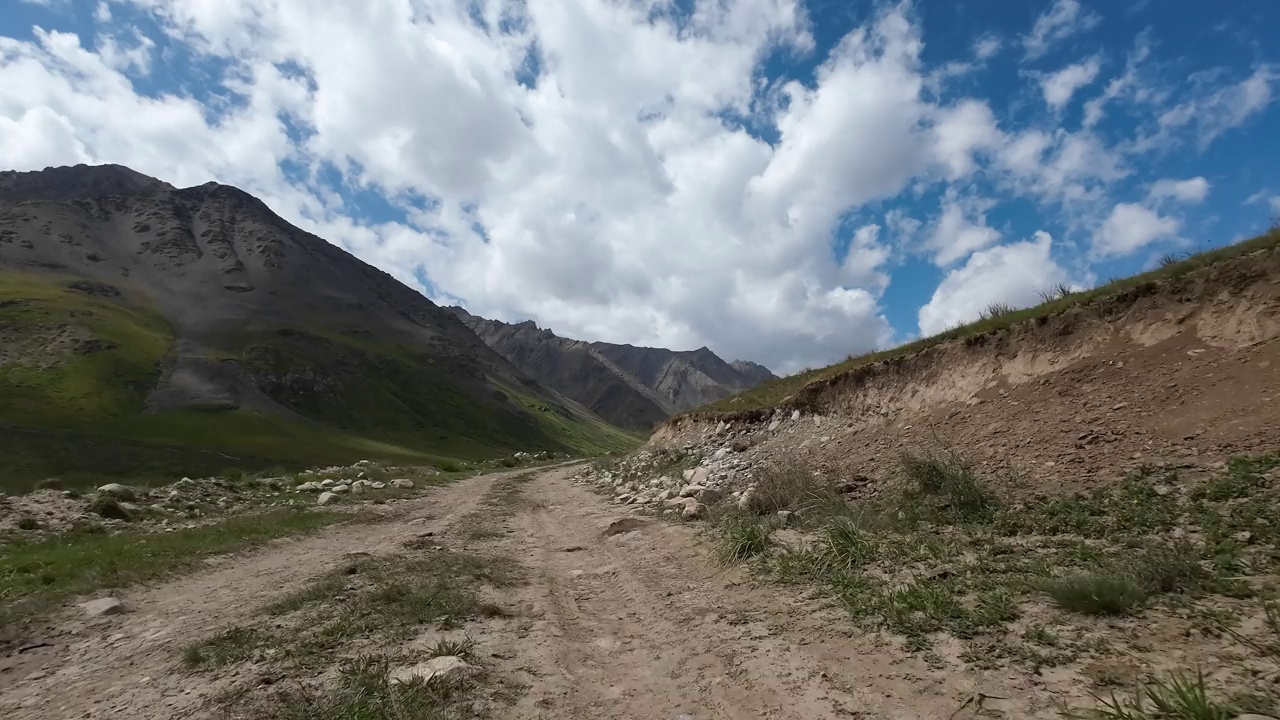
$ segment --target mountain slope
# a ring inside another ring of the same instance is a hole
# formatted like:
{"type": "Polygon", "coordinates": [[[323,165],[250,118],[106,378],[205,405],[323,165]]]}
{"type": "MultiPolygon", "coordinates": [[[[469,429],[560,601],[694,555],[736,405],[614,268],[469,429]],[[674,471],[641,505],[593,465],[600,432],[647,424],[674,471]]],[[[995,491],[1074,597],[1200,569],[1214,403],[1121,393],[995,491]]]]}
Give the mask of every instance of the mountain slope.
{"type": "Polygon", "coordinates": [[[462,309],[450,307],[477,335],[511,362],[543,383],[578,401],[614,424],[631,429],[644,429],[675,412],[711,402],[776,377],[765,368],[749,362],[726,363],[705,347],[692,352],[587,342],[560,337],[529,322],[509,324],[472,315],[462,309]]]}
{"type": "MultiPolygon", "coordinates": [[[[213,183],[181,190],[117,166],[79,167],[0,175],[0,389],[0,425],[88,437],[105,435],[164,448],[177,447],[232,454],[236,460],[309,462],[375,454],[480,458],[533,449],[594,452],[626,446],[633,439],[518,370],[453,316],[403,284],[323,240],[288,224],[255,198],[234,188],[213,183]]],[[[59,440],[48,453],[31,451],[33,467],[58,469],[48,456],[66,444],[59,440]]]]}

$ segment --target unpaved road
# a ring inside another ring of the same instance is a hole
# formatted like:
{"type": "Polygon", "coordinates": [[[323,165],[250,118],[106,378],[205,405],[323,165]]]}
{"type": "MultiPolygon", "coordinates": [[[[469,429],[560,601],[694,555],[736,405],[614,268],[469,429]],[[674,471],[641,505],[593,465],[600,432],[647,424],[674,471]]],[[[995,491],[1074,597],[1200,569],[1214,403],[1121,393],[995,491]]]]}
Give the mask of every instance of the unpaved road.
{"type": "MultiPolygon", "coordinates": [[[[513,557],[527,568],[527,582],[503,592],[502,603],[513,615],[467,626],[498,677],[525,687],[514,704],[501,707],[499,718],[727,719],[770,718],[950,718],[975,692],[999,698],[985,700],[988,717],[1056,717],[1050,695],[1080,697],[1078,678],[1029,676],[1012,672],[985,677],[968,672],[943,649],[932,665],[887,641],[856,630],[842,612],[801,588],[758,586],[739,570],[717,566],[709,544],[694,527],[649,520],[631,532],[603,538],[602,530],[626,512],[571,481],[575,468],[543,469],[525,488],[502,538],[476,543],[474,550],[513,557]]],[[[460,547],[459,521],[478,507],[497,474],[434,490],[419,500],[395,505],[383,522],[335,527],[313,537],[281,541],[242,557],[226,558],[198,573],[120,596],[135,611],[88,626],[67,616],[46,640],[52,645],[0,659],[0,718],[200,718],[216,692],[254,680],[233,673],[217,678],[180,672],[179,651],[184,644],[253,617],[263,605],[340,565],[348,552],[402,553],[401,543],[429,528],[447,544],[460,547]]]]}

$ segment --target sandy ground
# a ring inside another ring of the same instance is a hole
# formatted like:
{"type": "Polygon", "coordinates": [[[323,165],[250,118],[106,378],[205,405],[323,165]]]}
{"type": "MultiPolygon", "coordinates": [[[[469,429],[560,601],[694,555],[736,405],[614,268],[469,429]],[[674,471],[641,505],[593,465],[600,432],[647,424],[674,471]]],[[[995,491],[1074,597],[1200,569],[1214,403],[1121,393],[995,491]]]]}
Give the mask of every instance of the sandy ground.
{"type": "MultiPolygon", "coordinates": [[[[1044,678],[1011,671],[987,677],[963,671],[957,662],[934,668],[888,641],[855,629],[844,614],[805,589],[757,585],[738,568],[722,568],[697,526],[642,519],[633,531],[605,537],[602,531],[625,514],[572,480],[574,467],[537,471],[499,539],[477,543],[471,550],[513,557],[526,568],[526,581],[501,593],[500,601],[513,615],[467,626],[499,679],[523,687],[514,704],[500,706],[497,718],[692,718],[949,718],[977,693],[997,697],[983,702],[989,717],[1055,717],[1053,697],[1079,699],[1079,678],[1044,678]]],[[[460,547],[465,514],[477,509],[497,474],[434,490],[423,498],[394,506],[382,522],[333,528],[310,538],[281,541],[244,556],[221,558],[202,571],[120,596],[134,611],[88,624],[65,612],[41,647],[5,658],[0,665],[0,718],[200,718],[208,711],[210,698],[231,686],[253,681],[236,671],[217,678],[181,672],[178,653],[183,645],[230,625],[252,619],[263,605],[342,564],[348,552],[403,553],[402,542],[430,529],[448,546],[460,547]]]]}

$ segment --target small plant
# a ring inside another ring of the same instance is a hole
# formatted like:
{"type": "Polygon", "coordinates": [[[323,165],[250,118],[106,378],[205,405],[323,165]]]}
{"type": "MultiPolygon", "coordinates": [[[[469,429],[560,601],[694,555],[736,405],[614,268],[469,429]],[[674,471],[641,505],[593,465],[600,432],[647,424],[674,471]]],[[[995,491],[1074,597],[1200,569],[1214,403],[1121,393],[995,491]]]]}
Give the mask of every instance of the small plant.
{"type": "Polygon", "coordinates": [[[428,651],[429,658],[449,656],[461,657],[465,659],[474,659],[474,653],[476,642],[472,637],[468,636],[461,640],[439,639],[428,651]]]}
{"type": "Polygon", "coordinates": [[[1086,709],[1065,709],[1061,715],[1072,720],[1230,720],[1238,715],[1237,709],[1227,704],[1218,702],[1210,697],[1203,674],[1198,671],[1194,677],[1175,673],[1166,679],[1154,679],[1148,684],[1137,688],[1131,698],[1117,698],[1113,692],[1108,699],[1096,697],[1101,707],[1086,709]]]}
{"type": "Polygon", "coordinates": [[[64,489],[63,483],[61,479],[56,477],[51,477],[42,479],[35,483],[34,488],[36,490],[60,490],[64,489]]]}
{"type": "Polygon", "coordinates": [[[1065,283],[1060,282],[1046,290],[1039,291],[1039,295],[1044,303],[1067,298],[1075,293],[1070,286],[1065,283]]]}
{"type": "Polygon", "coordinates": [[[439,471],[447,473],[454,473],[461,472],[465,469],[458,463],[450,460],[442,460],[436,463],[436,466],[439,471]]]}
{"type": "Polygon", "coordinates": [[[117,500],[108,496],[103,495],[95,497],[88,503],[87,508],[88,511],[107,519],[130,520],[131,516],[129,512],[123,508],[117,500]]]}
{"type": "Polygon", "coordinates": [[[980,319],[985,320],[993,319],[1016,312],[1016,308],[1010,304],[1005,302],[994,302],[987,305],[980,313],[980,319]]]}
{"type": "Polygon", "coordinates": [[[1129,563],[1131,573],[1143,586],[1147,593],[1155,594],[1200,589],[1210,580],[1209,575],[1200,564],[1198,555],[1189,543],[1183,542],[1166,547],[1154,546],[1145,549],[1129,563]]]}
{"type": "Polygon", "coordinates": [[[1184,253],[1177,253],[1169,252],[1162,256],[1159,261],[1159,265],[1163,268],[1178,264],[1189,257],[1189,255],[1184,253]]]}
{"type": "Polygon", "coordinates": [[[824,559],[832,565],[848,572],[865,562],[874,553],[874,546],[852,517],[837,517],[833,522],[822,529],[822,550],[824,559]]]}
{"type": "Polygon", "coordinates": [[[721,526],[721,545],[723,558],[727,561],[741,561],[761,554],[768,548],[771,542],[772,528],[764,523],[753,521],[731,522],[721,526]]]}
{"type": "Polygon", "coordinates": [[[1060,607],[1068,611],[1096,615],[1127,615],[1146,601],[1147,594],[1139,583],[1127,575],[1098,573],[1089,573],[1040,581],[1035,587],[1049,596],[1060,607]]]}
{"type": "Polygon", "coordinates": [[[782,510],[801,511],[831,507],[844,504],[832,488],[808,471],[795,467],[772,466],[765,469],[756,481],[751,502],[752,510],[760,514],[772,514],[782,510]]]}
{"type": "Polygon", "coordinates": [[[185,646],[182,651],[183,664],[190,669],[220,667],[251,659],[270,638],[258,630],[244,627],[232,627],[202,641],[185,646]]]}
{"type": "Polygon", "coordinates": [[[32,531],[40,529],[40,524],[34,517],[25,516],[18,519],[16,525],[17,529],[27,531],[32,531]]]}
{"type": "Polygon", "coordinates": [[[971,466],[957,455],[931,456],[905,453],[900,460],[901,473],[922,494],[939,498],[945,511],[959,519],[972,521],[988,518],[997,505],[982,488],[971,466]]]}

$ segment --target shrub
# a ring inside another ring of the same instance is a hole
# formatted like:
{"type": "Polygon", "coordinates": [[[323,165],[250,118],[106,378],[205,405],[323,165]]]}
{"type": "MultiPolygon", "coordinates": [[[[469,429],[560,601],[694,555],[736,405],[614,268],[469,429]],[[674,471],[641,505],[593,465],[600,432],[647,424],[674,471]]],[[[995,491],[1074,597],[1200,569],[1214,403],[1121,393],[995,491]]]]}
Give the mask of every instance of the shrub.
{"type": "Polygon", "coordinates": [[[849,571],[860,565],[874,553],[874,545],[867,538],[853,517],[837,517],[822,530],[822,552],[825,561],[843,570],[849,571]]]}
{"type": "Polygon", "coordinates": [[[900,460],[901,472],[919,493],[940,498],[945,509],[960,519],[975,520],[988,517],[998,504],[982,488],[971,466],[961,458],[955,455],[933,456],[905,453],[900,460]]]}
{"type": "Polygon", "coordinates": [[[60,478],[52,477],[42,479],[35,483],[34,488],[36,490],[60,490],[64,489],[63,483],[60,478]]]}
{"type": "Polygon", "coordinates": [[[130,520],[131,517],[128,511],[123,508],[117,500],[108,496],[97,496],[90,501],[87,506],[87,510],[100,516],[109,519],[130,520]]]}
{"type": "Polygon", "coordinates": [[[27,516],[18,519],[16,523],[16,527],[21,530],[25,530],[30,531],[40,529],[40,524],[35,518],[27,516]]]}
{"type": "Polygon", "coordinates": [[[1146,592],[1153,594],[1200,589],[1209,581],[1210,576],[1199,563],[1199,556],[1190,544],[1182,542],[1168,547],[1152,546],[1144,549],[1128,563],[1129,571],[1137,581],[1141,583],[1146,592]]]}
{"type": "Polygon", "coordinates": [[[461,472],[463,468],[459,463],[449,460],[441,460],[435,466],[442,472],[450,473],[461,472]]]}
{"type": "Polygon", "coordinates": [[[721,526],[722,557],[726,561],[741,561],[763,553],[771,543],[772,528],[764,523],[756,521],[747,522],[729,522],[721,526]]]}
{"type": "Polygon", "coordinates": [[[1089,573],[1049,579],[1037,583],[1036,588],[1045,593],[1060,607],[1069,611],[1095,615],[1122,615],[1127,614],[1145,602],[1147,594],[1141,585],[1130,576],[1121,574],[1089,573]]]}
{"type": "Polygon", "coordinates": [[[1014,313],[1017,310],[1011,304],[1003,302],[995,302],[986,306],[980,313],[980,319],[987,320],[1014,313]]]}
{"type": "Polygon", "coordinates": [[[1194,677],[1181,674],[1172,674],[1167,680],[1155,679],[1145,686],[1140,686],[1131,698],[1119,699],[1113,693],[1109,699],[1097,698],[1100,703],[1098,708],[1064,710],[1063,716],[1071,720],[1155,720],[1166,718],[1181,720],[1230,720],[1239,714],[1236,708],[1213,700],[1208,692],[1203,674],[1198,671],[1194,677]]]}
{"type": "Polygon", "coordinates": [[[802,511],[812,511],[837,505],[843,506],[843,501],[832,488],[807,471],[796,467],[781,467],[776,465],[764,469],[757,481],[752,495],[751,509],[758,514],[771,514],[781,510],[802,511]]]}

